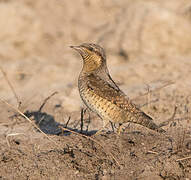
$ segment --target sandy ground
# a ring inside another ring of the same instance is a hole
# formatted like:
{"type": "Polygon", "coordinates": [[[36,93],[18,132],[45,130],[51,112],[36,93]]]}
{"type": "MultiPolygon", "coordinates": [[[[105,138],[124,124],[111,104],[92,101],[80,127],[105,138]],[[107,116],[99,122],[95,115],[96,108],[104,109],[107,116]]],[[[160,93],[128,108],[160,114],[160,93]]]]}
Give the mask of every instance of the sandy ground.
{"type": "Polygon", "coordinates": [[[0,81],[0,98],[12,105],[11,107],[1,101],[0,106],[0,179],[101,179],[105,180],[110,179],[182,179],[186,180],[191,179],[191,121],[190,117],[191,99],[190,94],[191,80],[191,4],[189,0],[133,0],[104,1],[98,0],[93,1],[83,0],[76,1],[58,0],[0,0],[0,64],[1,68],[0,81]],[[102,126],[102,122],[94,113],[86,111],[82,120],[81,109],[84,107],[79,96],[77,86],[77,78],[82,66],[82,62],[79,56],[68,47],[71,45],[78,45],[85,42],[97,43],[103,46],[107,54],[108,65],[111,75],[123,91],[144,111],[152,117],[157,124],[164,123],[163,127],[167,132],[163,135],[133,124],[124,124],[123,131],[119,137],[110,126],[101,135],[85,137],[81,135],[65,131],[62,127],[77,132],[92,135],[102,126]],[[30,118],[31,122],[20,116],[14,107],[30,118]],[[32,123],[36,124],[42,131],[41,133],[32,123]]]}

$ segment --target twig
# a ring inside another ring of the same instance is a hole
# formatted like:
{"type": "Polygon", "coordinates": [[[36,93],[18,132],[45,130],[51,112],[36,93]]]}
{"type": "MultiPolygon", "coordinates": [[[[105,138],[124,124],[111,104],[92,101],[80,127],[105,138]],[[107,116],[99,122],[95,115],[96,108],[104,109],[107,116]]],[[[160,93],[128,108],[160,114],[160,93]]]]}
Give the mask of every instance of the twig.
{"type": "Polygon", "coordinates": [[[46,103],[50,98],[56,94],[58,94],[58,92],[55,92],[53,93],[49,96],[46,98],[45,99],[40,107],[38,111],[41,112],[42,109],[46,103]]]}
{"type": "Polygon", "coordinates": [[[1,66],[0,69],[4,77],[12,91],[17,101],[18,105],[18,110],[20,107],[22,102],[18,99],[20,98],[18,97],[16,92],[13,86],[9,80],[5,72],[2,68],[1,66]]]}
{"type": "Polygon", "coordinates": [[[149,151],[146,152],[152,154],[157,154],[158,155],[160,153],[152,151],[149,150],[149,151]]]}
{"type": "MultiPolygon", "coordinates": [[[[150,90],[150,93],[155,92],[161,90],[161,89],[173,84],[175,83],[171,81],[168,82],[162,86],[157,88],[153,90],[150,90]]],[[[135,100],[141,97],[142,96],[144,96],[148,94],[148,92],[144,93],[132,99],[133,100],[135,100]]]]}
{"type": "Polygon", "coordinates": [[[186,98],[186,105],[185,103],[184,108],[187,114],[189,111],[189,107],[188,109],[187,104],[189,104],[189,99],[190,95],[189,94],[186,98]]]}
{"type": "Polygon", "coordinates": [[[147,99],[148,109],[150,109],[150,103],[149,103],[151,100],[151,92],[149,84],[146,84],[147,88],[147,99]]]}
{"type": "Polygon", "coordinates": [[[174,110],[172,117],[171,116],[170,120],[173,120],[176,114],[177,110],[177,105],[176,107],[175,105],[174,110]]]}
{"type": "Polygon", "coordinates": [[[178,145],[180,146],[177,148],[181,149],[183,147],[185,139],[186,134],[185,130],[183,130],[183,134],[182,137],[180,137],[178,145]]]}
{"type": "MultiPolygon", "coordinates": [[[[88,110],[88,119],[86,128],[86,132],[88,132],[89,127],[91,120],[90,112],[88,110]]],[[[86,110],[87,112],[87,109],[86,110]]]]}
{"type": "Polygon", "coordinates": [[[120,167],[120,165],[118,161],[116,159],[111,152],[108,152],[108,150],[103,147],[103,145],[91,137],[87,136],[83,134],[81,134],[79,133],[66,128],[59,126],[62,130],[68,131],[79,136],[84,137],[87,139],[88,139],[94,142],[99,145],[99,146],[105,150],[105,153],[107,150],[107,153],[111,156],[118,166],[120,167]]]}
{"type": "Polygon", "coordinates": [[[24,133],[11,133],[13,134],[8,134],[6,137],[6,141],[8,146],[10,147],[10,144],[8,140],[8,137],[13,136],[20,135],[24,135],[24,133]]]}
{"type": "Polygon", "coordinates": [[[174,109],[174,111],[172,115],[168,120],[163,122],[159,124],[159,127],[167,126],[171,121],[173,121],[177,111],[177,106],[175,106],[174,109]]]}
{"type": "Polygon", "coordinates": [[[83,132],[83,126],[84,122],[83,124],[84,114],[85,112],[83,108],[81,110],[81,115],[80,122],[81,120],[80,128],[80,132],[83,132]]]}
{"type": "Polygon", "coordinates": [[[33,122],[23,113],[18,109],[13,106],[6,101],[0,98],[0,102],[1,101],[5,104],[12,108],[13,109],[26,119],[28,121],[36,128],[46,137],[52,142],[59,146],[61,146],[53,140],[42,131],[37,125],[33,122]]]}
{"type": "Polygon", "coordinates": [[[71,118],[71,116],[69,116],[65,126],[67,128],[69,122],[71,118]]]}
{"type": "Polygon", "coordinates": [[[151,104],[159,101],[158,97],[157,99],[151,101],[144,104],[140,105],[141,108],[149,104],[151,104]]]}
{"type": "Polygon", "coordinates": [[[191,156],[188,156],[188,157],[177,159],[176,162],[182,161],[185,160],[191,159],[191,156]]]}

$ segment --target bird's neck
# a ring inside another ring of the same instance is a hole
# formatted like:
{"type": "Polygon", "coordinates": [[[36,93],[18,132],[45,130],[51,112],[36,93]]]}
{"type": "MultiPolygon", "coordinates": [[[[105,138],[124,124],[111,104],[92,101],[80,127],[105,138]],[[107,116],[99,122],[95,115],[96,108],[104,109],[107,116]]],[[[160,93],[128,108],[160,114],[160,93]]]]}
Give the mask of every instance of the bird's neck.
{"type": "Polygon", "coordinates": [[[106,70],[104,69],[107,69],[104,64],[98,66],[98,65],[94,63],[96,62],[89,61],[91,62],[87,62],[83,64],[83,69],[82,67],[81,75],[85,75],[86,76],[91,74],[95,74],[99,76],[99,74],[105,74],[106,70]]]}
{"type": "Polygon", "coordinates": [[[92,55],[86,55],[82,56],[83,60],[83,65],[82,72],[86,73],[90,74],[88,73],[92,73],[98,71],[99,71],[100,68],[101,70],[104,65],[104,60],[103,62],[102,57],[98,56],[94,54],[92,55]]]}

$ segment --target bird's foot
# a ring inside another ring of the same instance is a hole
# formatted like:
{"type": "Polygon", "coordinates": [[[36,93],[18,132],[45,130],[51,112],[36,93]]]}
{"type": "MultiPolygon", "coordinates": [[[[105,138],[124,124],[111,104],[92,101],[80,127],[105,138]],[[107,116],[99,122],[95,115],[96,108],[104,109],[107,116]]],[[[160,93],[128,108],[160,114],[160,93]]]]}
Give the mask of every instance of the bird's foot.
{"type": "Polygon", "coordinates": [[[97,136],[101,134],[104,128],[102,128],[96,132],[93,136],[97,136]]]}
{"type": "Polygon", "coordinates": [[[119,124],[119,128],[118,126],[117,131],[118,136],[119,136],[122,130],[122,124],[119,124]]]}

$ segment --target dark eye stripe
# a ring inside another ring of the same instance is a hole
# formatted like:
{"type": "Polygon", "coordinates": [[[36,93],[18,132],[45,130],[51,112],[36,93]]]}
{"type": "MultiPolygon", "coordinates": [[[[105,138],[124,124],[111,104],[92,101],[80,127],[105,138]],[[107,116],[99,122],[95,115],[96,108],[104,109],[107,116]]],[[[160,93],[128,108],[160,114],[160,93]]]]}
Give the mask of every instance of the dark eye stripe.
{"type": "Polygon", "coordinates": [[[91,47],[87,47],[88,50],[93,51],[93,48],[91,47]]]}
{"type": "Polygon", "coordinates": [[[93,43],[91,47],[91,45],[83,44],[82,46],[88,50],[92,52],[95,52],[98,56],[102,56],[102,53],[101,53],[99,48],[96,47],[94,48],[95,45],[93,43]],[[92,48],[92,46],[93,46],[93,47],[92,48]]]}

